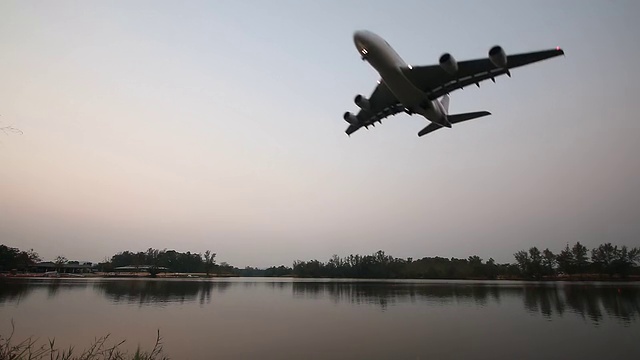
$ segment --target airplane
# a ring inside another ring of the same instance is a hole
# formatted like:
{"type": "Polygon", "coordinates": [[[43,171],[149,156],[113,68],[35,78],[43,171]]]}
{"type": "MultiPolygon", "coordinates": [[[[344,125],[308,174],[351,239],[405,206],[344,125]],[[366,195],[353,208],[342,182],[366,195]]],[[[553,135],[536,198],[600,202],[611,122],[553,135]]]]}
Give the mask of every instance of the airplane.
{"type": "Polygon", "coordinates": [[[489,50],[487,58],[457,62],[450,53],[444,53],[439,59],[439,64],[427,66],[412,66],[406,63],[383,38],[368,30],[359,30],[354,33],[353,37],[355,45],[363,61],[367,61],[379,74],[381,79],[369,98],[358,94],[353,101],[360,109],[358,113],[344,112],[343,119],[350,124],[345,132],[349,136],[362,127],[373,126],[387,117],[404,112],[410,115],[419,114],[431,122],[417,134],[422,136],[444,127],[451,128],[453,124],[490,115],[488,111],[482,111],[458,114],[448,114],[449,92],[474,84],[480,88],[480,82],[490,79],[494,82],[496,77],[506,74],[511,78],[511,69],[565,54],[560,47],[553,49],[507,56],[501,46],[496,45],[489,50]]]}

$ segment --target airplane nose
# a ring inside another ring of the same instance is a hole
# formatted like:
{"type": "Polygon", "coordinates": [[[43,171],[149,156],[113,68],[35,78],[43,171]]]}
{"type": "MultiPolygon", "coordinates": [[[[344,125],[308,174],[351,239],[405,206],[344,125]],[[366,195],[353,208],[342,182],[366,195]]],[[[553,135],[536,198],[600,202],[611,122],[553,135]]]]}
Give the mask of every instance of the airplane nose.
{"type": "Polygon", "coordinates": [[[367,49],[369,45],[367,40],[366,31],[358,30],[360,31],[355,31],[353,36],[354,42],[355,45],[357,49],[363,56],[367,53],[367,49]]]}
{"type": "Polygon", "coordinates": [[[365,30],[357,30],[359,31],[355,31],[353,37],[355,42],[359,42],[359,43],[363,44],[368,41],[365,39],[369,38],[367,36],[368,32],[365,30]]]}

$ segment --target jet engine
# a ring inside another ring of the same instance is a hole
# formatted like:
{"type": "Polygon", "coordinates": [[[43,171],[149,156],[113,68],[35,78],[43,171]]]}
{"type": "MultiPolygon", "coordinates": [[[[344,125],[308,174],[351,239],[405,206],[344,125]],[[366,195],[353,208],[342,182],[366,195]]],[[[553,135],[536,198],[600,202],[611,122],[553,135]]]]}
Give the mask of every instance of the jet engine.
{"type": "Polygon", "coordinates": [[[345,112],[343,116],[344,120],[350,124],[355,126],[356,125],[358,124],[358,118],[353,114],[349,112],[345,112]]]}
{"type": "Polygon", "coordinates": [[[362,95],[357,95],[354,100],[355,104],[359,107],[364,110],[366,110],[370,109],[370,103],[368,99],[362,95]]]}
{"type": "Polygon", "coordinates": [[[439,63],[442,68],[443,68],[445,72],[452,75],[456,73],[458,70],[458,65],[455,59],[452,55],[448,53],[444,53],[439,59],[439,63]]]}
{"type": "Polygon", "coordinates": [[[505,53],[502,47],[496,45],[489,50],[489,58],[492,64],[499,68],[505,68],[507,64],[507,58],[505,53]]]}

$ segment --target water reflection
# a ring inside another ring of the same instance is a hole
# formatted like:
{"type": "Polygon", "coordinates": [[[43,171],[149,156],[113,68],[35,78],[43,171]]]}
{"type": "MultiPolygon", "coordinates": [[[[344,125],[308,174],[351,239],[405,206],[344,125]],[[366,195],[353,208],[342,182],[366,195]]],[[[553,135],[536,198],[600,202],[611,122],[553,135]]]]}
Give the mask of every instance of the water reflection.
{"type": "Polygon", "coordinates": [[[637,320],[640,316],[640,287],[623,285],[618,286],[612,285],[598,286],[579,284],[572,284],[559,287],[540,286],[536,287],[525,287],[524,298],[525,306],[528,311],[541,314],[548,318],[563,315],[567,310],[593,322],[597,324],[602,321],[605,315],[622,320],[627,323],[637,320]]]}
{"type": "Polygon", "coordinates": [[[444,305],[456,303],[474,303],[478,306],[484,306],[490,301],[500,302],[500,296],[513,289],[484,286],[477,286],[471,283],[454,285],[448,284],[405,283],[383,282],[355,282],[351,283],[339,282],[328,282],[324,283],[314,282],[293,282],[293,289],[294,297],[301,298],[329,298],[335,302],[347,302],[358,305],[365,304],[377,304],[384,310],[391,305],[406,301],[413,302],[428,302],[432,304],[444,305]]]}
{"type": "Polygon", "coordinates": [[[29,284],[24,282],[20,282],[16,283],[4,281],[0,278],[0,305],[7,303],[19,303],[23,299],[27,297],[34,288],[34,287],[29,284]]]}
{"type": "Polygon", "coordinates": [[[213,289],[219,292],[224,292],[231,284],[227,282],[194,281],[180,280],[125,280],[123,281],[109,281],[99,282],[94,285],[96,289],[114,302],[137,303],[141,305],[164,305],[168,303],[181,303],[193,301],[197,298],[200,304],[206,304],[210,303],[213,289]]]}
{"type": "Polygon", "coordinates": [[[549,320],[573,314],[597,325],[606,318],[620,319],[626,324],[637,321],[640,317],[640,284],[495,282],[446,282],[338,281],[239,279],[224,281],[169,279],[88,279],[71,281],[63,279],[0,279],[0,304],[21,302],[33,294],[37,288],[50,299],[66,291],[73,291],[90,288],[113,303],[163,306],[188,302],[197,302],[201,305],[210,304],[214,293],[224,296],[225,291],[231,287],[247,293],[238,296],[254,297],[267,290],[283,294],[291,294],[295,301],[316,300],[328,300],[336,304],[343,303],[359,306],[374,306],[385,312],[390,307],[407,303],[429,306],[463,306],[480,308],[491,306],[522,303],[528,313],[541,316],[549,320]]]}
{"type": "Polygon", "coordinates": [[[48,298],[53,298],[57,296],[61,290],[79,290],[87,288],[89,284],[86,282],[81,280],[79,281],[55,279],[42,281],[42,284],[46,284],[47,294],[48,298]]]}
{"type": "Polygon", "coordinates": [[[628,323],[640,319],[640,286],[633,284],[577,284],[519,283],[504,285],[497,283],[472,283],[468,282],[452,283],[429,283],[357,282],[353,283],[337,282],[293,282],[293,296],[300,299],[308,298],[317,299],[327,298],[337,303],[346,302],[357,305],[372,304],[379,306],[384,312],[388,307],[404,302],[424,302],[434,305],[472,304],[482,307],[492,303],[499,304],[503,298],[522,298],[525,309],[532,314],[539,314],[547,318],[562,317],[567,310],[597,324],[606,316],[619,319],[628,323]]]}
{"type": "Polygon", "coordinates": [[[47,298],[51,299],[57,296],[60,290],[83,289],[90,285],[85,281],[71,281],[63,279],[44,279],[40,278],[34,279],[4,279],[0,278],[0,304],[7,302],[18,302],[22,299],[24,299],[33,292],[34,289],[42,288],[46,289],[47,298]]]}

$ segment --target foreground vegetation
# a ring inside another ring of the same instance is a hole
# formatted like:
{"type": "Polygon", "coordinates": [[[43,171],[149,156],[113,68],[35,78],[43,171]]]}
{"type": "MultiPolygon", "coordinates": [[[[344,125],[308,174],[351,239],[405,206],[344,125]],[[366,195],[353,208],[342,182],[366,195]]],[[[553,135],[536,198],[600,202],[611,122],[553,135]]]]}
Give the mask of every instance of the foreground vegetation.
{"type": "MultiPolygon", "coordinates": [[[[348,278],[435,279],[542,279],[577,278],[606,280],[610,279],[627,278],[631,275],[640,275],[640,249],[614,245],[605,243],[589,251],[585,246],[578,242],[571,247],[567,246],[557,254],[548,249],[540,250],[536,247],[514,253],[515,263],[498,264],[491,258],[486,261],[475,255],[465,259],[436,257],[425,257],[415,260],[411,258],[394,258],[381,250],[371,255],[350,255],[346,257],[333,256],[326,262],[315,260],[304,261],[296,260],[291,268],[283,265],[261,269],[250,267],[240,269],[224,262],[218,265],[215,260],[216,254],[208,250],[204,254],[187,252],[183,253],[173,250],[162,250],[150,248],[146,251],[134,252],[128,251],[120,252],[94,266],[94,271],[111,272],[121,267],[131,267],[146,266],[153,277],[162,270],[177,273],[201,273],[207,275],[230,276],[285,276],[308,277],[348,278]]],[[[6,271],[12,269],[27,270],[39,260],[38,254],[33,250],[23,251],[0,244],[0,270],[6,271]]],[[[58,256],[55,263],[69,262],[62,256],[58,256]]]]}
{"type": "Polygon", "coordinates": [[[98,338],[87,348],[78,353],[73,346],[63,349],[58,348],[55,343],[55,339],[49,339],[43,343],[39,343],[38,340],[31,337],[21,341],[16,341],[13,339],[15,327],[12,321],[12,332],[6,337],[0,334],[0,359],[5,360],[38,360],[42,359],[61,360],[164,360],[169,358],[162,355],[163,349],[159,331],[158,331],[155,344],[151,351],[144,351],[139,348],[133,353],[129,353],[120,349],[125,342],[125,340],[112,344],[109,343],[109,335],[98,338]]]}

